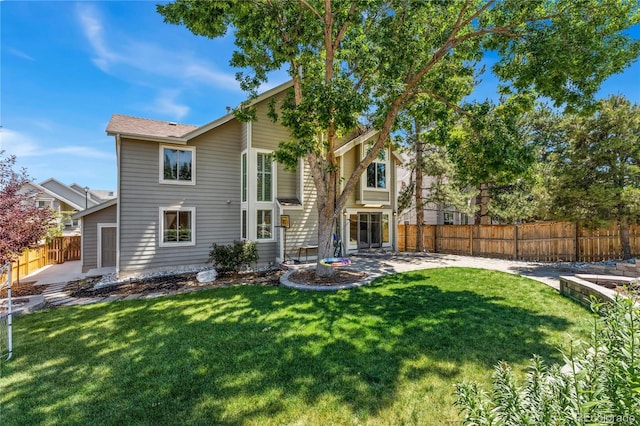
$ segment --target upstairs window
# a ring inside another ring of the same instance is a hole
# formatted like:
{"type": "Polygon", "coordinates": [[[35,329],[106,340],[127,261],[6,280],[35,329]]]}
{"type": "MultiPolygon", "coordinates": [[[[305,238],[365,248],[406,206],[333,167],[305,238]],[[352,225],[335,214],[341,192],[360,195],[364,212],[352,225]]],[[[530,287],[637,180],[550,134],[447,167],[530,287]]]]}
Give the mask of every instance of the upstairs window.
{"type": "Polygon", "coordinates": [[[257,202],[269,202],[273,201],[272,187],[273,183],[273,172],[272,174],[273,164],[271,154],[263,153],[257,153],[257,202]]]}
{"type": "MultiPolygon", "coordinates": [[[[386,149],[383,149],[374,160],[367,168],[366,175],[366,187],[369,189],[386,189],[386,174],[387,166],[386,149]]],[[[369,145],[366,151],[367,154],[371,149],[373,145],[369,145]]]]}
{"type": "Polygon", "coordinates": [[[195,148],[174,148],[173,147],[161,147],[161,172],[160,181],[163,183],[178,183],[191,184],[195,183],[194,178],[195,148]]]}

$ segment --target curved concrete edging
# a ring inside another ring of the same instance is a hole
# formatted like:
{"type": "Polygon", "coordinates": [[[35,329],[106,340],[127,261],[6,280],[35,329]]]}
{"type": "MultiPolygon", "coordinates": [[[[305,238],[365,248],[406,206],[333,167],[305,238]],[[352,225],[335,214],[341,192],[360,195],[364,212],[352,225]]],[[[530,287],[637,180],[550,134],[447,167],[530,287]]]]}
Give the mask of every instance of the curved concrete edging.
{"type": "Polygon", "coordinates": [[[300,269],[294,269],[287,272],[281,276],[280,281],[281,285],[290,288],[309,291],[334,291],[359,287],[369,284],[379,275],[368,274],[365,280],[353,283],[322,286],[323,285],[309,285],[296,283],[288,279],[290,275],[300,269]]]}

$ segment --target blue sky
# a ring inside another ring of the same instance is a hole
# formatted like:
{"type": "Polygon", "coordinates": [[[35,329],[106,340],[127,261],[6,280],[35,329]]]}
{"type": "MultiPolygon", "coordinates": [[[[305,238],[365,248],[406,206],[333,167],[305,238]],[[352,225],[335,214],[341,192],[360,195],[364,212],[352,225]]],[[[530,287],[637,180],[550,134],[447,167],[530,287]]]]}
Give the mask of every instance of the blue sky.
{"type": "MultiPolygon", "coordinates": [[[[53,177],[67,184],[76,183],[96,189],[116,189],[115,141],[104,132],[112,113],[201,125],[226,114],[226,106],[237,106],[245,97],[234,77],[236,71],[228,66],[233,47],[232,35],[214,40],[194,36],[183,27],[165,24],[155,10],[156,1],[116,2],[62,2],[0,1],[0,126],[0,149],[18,157],[18,165],[26,168],[36,182],[53,177]]],[[[613,76],[602,86],[600,97],[620,93],[640,104],[640,63],[636,63],[621,75],[613,76]]],[[[482,99],[493,94],[493,81],[487,77],[477,93],[482,99]]],[[[287,80],[285,73],[275,73],[265,90],[287,80]]],[[[633,34],[640,38],[640,28],[635,28],[633,34]]]]}

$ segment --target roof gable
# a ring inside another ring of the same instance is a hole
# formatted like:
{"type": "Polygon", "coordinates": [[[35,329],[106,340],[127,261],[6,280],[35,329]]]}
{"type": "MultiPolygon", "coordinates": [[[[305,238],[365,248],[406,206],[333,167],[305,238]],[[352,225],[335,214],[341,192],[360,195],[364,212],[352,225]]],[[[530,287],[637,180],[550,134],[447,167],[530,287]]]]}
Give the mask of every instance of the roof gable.
{"type": "Polygon", "coordinates": [[[66,185],[53,178],[49,178],[38,185],[47,193],[77,209],[83,209],[86,203],[89,207],[96,204],[99,203],[91,197],[87,197],[86,193],[81,192],[74,188],[66,185]]]}
{"type": "MultiPolygon", "coordinates": [[[[210,130],[223,124],[235,118],[234,114],[230,112],[230,113],[202,126],[197,128],[182,136],[187,139],[192,139],[205,133],[210,130]]],[[[280,93],[293,86],[293,81],[292,80],[266,91],[250,101],[247,105],[251,106],[255,105],[267,99],[280,93]]]]}

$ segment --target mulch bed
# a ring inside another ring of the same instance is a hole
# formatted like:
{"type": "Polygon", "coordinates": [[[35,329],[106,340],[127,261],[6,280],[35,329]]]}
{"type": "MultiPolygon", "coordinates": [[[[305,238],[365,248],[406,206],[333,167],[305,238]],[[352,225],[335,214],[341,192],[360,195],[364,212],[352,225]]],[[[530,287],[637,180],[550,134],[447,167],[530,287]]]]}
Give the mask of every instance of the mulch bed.
{"type": "Polygon", "coordinates": [[[307,285],[332,286],[336,285],[349,284],[359,282],[365,279],[367,275],[366,273],[347,269],[337,269],[331,277],[317,277],[314,269],[302,269],[294,272],[289,276],[289,280],[298,284],[307,285]]]}
{"type": "MultiPolygon", "coordinates": [[[[34,285],[35,281],[29,282],[21,282],[12,284],[11,293],[12,297],[20,297],[41,294],[46,289],[46,285],[34,285]]],[[[3,288],[0,292],[0,298],[7,298],[7,289],[3,288]]]]}
{"type": "MultiPolygon", "coordinates": [[[[135,279],[125,283],[112,285],[98,289],[93,288],[101,277],[95,277],[69,282],[64,289],[70,296],[78,298],[117,295],[125,296],[133,294],[139,294],[146,295],[154,293],[166,293],[184,290],[190,290],[247,285],[256,285],[275,286],[279,285],[281,275],[286,271],[280,270],[271,270],[258,272],[241,273],[224,276],[219,276],[217,280],[211,283],[201,283],[196,280],[196,273],[191,273],[143,279],[135,279]]],[[[316,276],[314,269],[302,269],[293,272],[290,276],[290,280],[299,284],[308,285],[330,286],[355,283],[364,280],[368,274],[348,269],[338,269],[332,277],[328,278],[316,276]]],[[[21,282],[12,286],[12,297],[19,297],[40,294],[46,289],[47,285],[34,285],[34,282],[21,282]]],[[[0,292],[0,298],[6,297],[6,288],[0,292]]]]}
{"type": "Polygon", "coordinates": [[[234,274],[226,276],[219,276],[216,281],[209,283],[201,283],[196,280],[196,273],[191,273],[142,279],[135,279],[125,283],[108,286],[98,289],[93,288],[99,278],[71,282],[64,288],[73,297],[88,297],[139,294],[145,295],[154,293],[171,292],[189,289],[202,289],[246,285],[259,285],[274,286],[279,285],[280,277],[284,271],[278,270],[234,274]]]}

